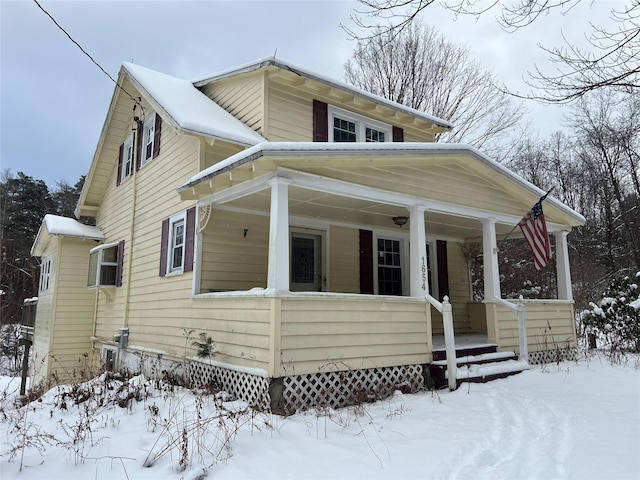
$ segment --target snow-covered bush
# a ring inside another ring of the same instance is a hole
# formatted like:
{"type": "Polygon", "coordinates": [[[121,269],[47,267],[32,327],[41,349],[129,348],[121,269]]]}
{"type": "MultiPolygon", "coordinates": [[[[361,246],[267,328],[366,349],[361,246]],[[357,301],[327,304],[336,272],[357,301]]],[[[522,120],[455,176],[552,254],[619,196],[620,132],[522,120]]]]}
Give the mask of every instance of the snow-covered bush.
{"type": "Polygon", "coordinates": [[[587,334],[591,334],[604,341],[610,349],[640,351],[640,286],[640,271],[632,278],[627,276],[614,279],[604,294],[603,298],[597,304],[590,302],[590,309],[584,311],[579,315],[587,334]]]}

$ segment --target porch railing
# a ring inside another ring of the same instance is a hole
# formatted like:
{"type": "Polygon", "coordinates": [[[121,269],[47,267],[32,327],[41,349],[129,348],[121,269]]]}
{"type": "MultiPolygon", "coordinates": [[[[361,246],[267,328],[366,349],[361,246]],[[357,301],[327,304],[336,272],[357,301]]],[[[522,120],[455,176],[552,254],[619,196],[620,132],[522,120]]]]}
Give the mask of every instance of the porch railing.
{"type": "Polygon", "coordinates": [[[495,297],[496,302],[512,311],[516,312],[518,321],[519,339],[519,356],[521,360],[528,362],[528,345],[526,321],[526,309],[522,295],[521,294],[516,305],[501,298],[495,297]]]}
{"type": "Polygon", "coordinates": [[[451,391],[457,389],[457,361],[455,347],[452,307],[448,296],[444,296],[442,303],[426,292],[425,296],[427,301],[443,315],[443,320],[445,347],[446,352],[447,370],[448,385],[451,391]]]}

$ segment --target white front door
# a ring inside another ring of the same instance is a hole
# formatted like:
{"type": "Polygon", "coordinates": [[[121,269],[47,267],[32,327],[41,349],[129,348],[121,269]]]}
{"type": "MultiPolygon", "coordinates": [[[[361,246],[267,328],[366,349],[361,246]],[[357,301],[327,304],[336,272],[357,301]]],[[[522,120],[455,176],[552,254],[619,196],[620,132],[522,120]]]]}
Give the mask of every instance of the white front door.
{"type": "Polygon", "coordinates": [[[323,291],[323,242],[324,232],[311,230],[292,230],[290,233],[290,291],[323,291]]]}

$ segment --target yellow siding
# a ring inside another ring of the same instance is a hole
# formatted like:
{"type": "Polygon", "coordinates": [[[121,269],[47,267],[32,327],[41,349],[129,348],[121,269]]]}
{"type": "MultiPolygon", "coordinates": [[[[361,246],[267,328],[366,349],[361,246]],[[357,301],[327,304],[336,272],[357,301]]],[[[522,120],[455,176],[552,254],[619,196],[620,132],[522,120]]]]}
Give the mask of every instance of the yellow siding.
{"type": "Polygon", "coordinates": [[[203,293],[220,290],[248,290],[255,287],[266,288],[266,283],[268,259],[269,221],[268,216],[262,216],[223,210],[213,210],[208,224],[203,233],[203,240],[202,244],[203,258],[201,281],[201,289],[203,293]]]}
{"type": "MultiPolygon", "coordinates": [[[[573,308],[573,304],[559,301],[525,301],[526,310],[528,346],[530,352],[575,346],[576,341],[573,308]]],[[[519,346],[518,325],[516,314],[505,307],[487,304],[487,308],[496,308],[495,313],[497,320],[497,327],[498,337],[497,342],[502,349],[518,351],[519,346]]]]}
{"type": "MultiPolygon", "coordinates": [[[[91,348],[90,338],[93,332],[93,326],[95,299],[95,292],[87,288],[87,277],[77,272],[88,272],[89,250],[95,246],[95,242],[77,239],[62,238],[60,242],[60,257],[59,270],[57,276],[56,303],[52,350],[55,352],[50,368],[60,381],[67,381],[74,378],[78,379],[81,373],[77,366],[88,367],[89,355],[91,348]]],[[[83,372],[85,376],[89,374],[87,370],[83,372]]]]}
{"type": "Polygon", "coordinates": [[[230,79],[207,85],[202,89],[203,93],[213,100],[219,105],[258,133],[263,134],[264,130],[264,115],[263,106],[264,78],[262,72],[254,75],[242,76],[239,78],[230,79]]]}
{"type": "Polygon", "coordinates": [[[156,300],[157,307],[148,306],[142,311],[133,309],[129,324],[130,329],[129,344],[133,351],[138,347],[149,348],[161,351],[172,358],[194,357],[197,352],[191,343],[203,332],[214,340],[216,349],[215,360],[241,366],[268,369],[270,345],[269,340],[269,325],[270,299],[258,298],[194,298],[183,294],[182,298],[169,301],[156,300]]]}
{"type": "Polygon", "coordinates": [[[330,272],[330,291],[342,293],[360,293],[359,250],[359,230],[352,228],[348,228],[335,226],[331,226],[329,232],[329,244],[330,250],[329,254],[330,272]]]}
{"type": "Polygon", "coordinates": [[[268,127],[267,138],[271,141],[294,141],[309,142],[313,141],[312,104],[313,98],[301,91],[284,87],[283,85],[271,82],[269,90],[268,113],[268,127]]]}
{"type": "MultiPolygon", "coordinates": [[[[433,134],[427,132],[423,129],[415,128],[414,124],[405,125],[393,117],[387,117],[377,113],[375,109],[365,109],[352,102],[345,103],[339,99],[321,94],[314,94],[307,90],[269,80],[268,86],[267,121],[268,129],[265,136],[271,141],[312,141],[313,126],[312,111],[312,105],[314,98],[329,104],[384,123],[401,127],[404,131],[405,142],[434,142],[433,134]]],[[[367,104],[370,108],[373,104],[367,104]]]]}
{"type": "MultiPolygon", "coordinates": [[[[149,316],[143,321],[145,308],[158,307],[171,311],[174,297],[189,298],[191,290],[192,273],[169,278],[159,278],[160,243],[162,220],[193,206],[193,202],[183,202],[174,190],[198,171],[200,155],[198,139],[185,135],[178,135],[163,122],[160,155],[145,164],[131,177],[122,181],[121,186],[116,186],[116,165],[112,170],[97,218],[97,224],[105,235],[105,243],[125,241],[123,268],[123,286],[99,292],[96,336],[103,341],[110,341],[120,328],[126,326],[125,312],[140,325],[148,323],[154,326],[155,319],[149,316]],[[129,302],[125,301],[131,277],[129,302]],[[135,215],[131,215],[135,202],[135,215]]],[[[179,318],[179,306],[169,314],[179,318]]],[[[145,105],[146,112],[152,112],[150,105],[145,105]]]]}
{"type": "Polygon", "coordinates": [[[342,298],[282,298],[281,323],[281,375],[314,373],[321,371],[369,368],[387,366],[426,363],[430,361],[431,343],[427,309],[424,302],[403,300],[342,298]]]}
{"type": "Polygon", "coordinates": [[[212,145],[203,141],[205,152],[205,157],[204,162],[200,169],[203,170],[243,150],[243,148],[239,146],[221,141],[217,141],[212,145]]]}

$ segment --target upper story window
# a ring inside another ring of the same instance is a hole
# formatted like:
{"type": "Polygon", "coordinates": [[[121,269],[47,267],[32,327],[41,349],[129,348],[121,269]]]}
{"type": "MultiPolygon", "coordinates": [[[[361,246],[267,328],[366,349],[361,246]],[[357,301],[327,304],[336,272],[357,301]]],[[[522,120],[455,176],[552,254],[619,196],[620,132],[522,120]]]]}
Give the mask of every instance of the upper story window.
{"type": "Polygon", "coordinates": [[[41,265],[40,278],[39,291],[39,295],[44,295],[50,293],[51,272],[52,260],[52,256],[47,256],[49,257],[44,258],[41,265]]]}
{"type": "Polygon", "coordinates": [[[391,141],[391,126],[354,113],[330,105],[328,108],[329,126],[329,142],[387,142],[391,141]]]}
{"type": "Polygon", "coordinates": [[[88,279],[87,283],[87,287],[121,286],[122,282],[122,265],[124,246],[124,241],[102,245],[95,247],[90,250],[88,279]]]}
{"type": "Polygon", "coordinates": [[[154,153],[155,131],[155,120],[156,116],[152,115],[145,121],[143,125],[142,144],[142,158],[141,164],[145,165],[144,164],[153,158],[154,153]]]}
{"type": "Polygon", "coordinates": [[[121,180],[123,180],[131,175],[133,171],[134,151],[133,134],[131,134],[124,143],[123,147],[122,156],[121,170],[120,174],[121,176],[121,180]]]}

